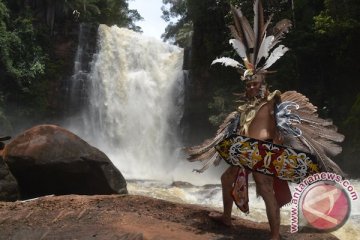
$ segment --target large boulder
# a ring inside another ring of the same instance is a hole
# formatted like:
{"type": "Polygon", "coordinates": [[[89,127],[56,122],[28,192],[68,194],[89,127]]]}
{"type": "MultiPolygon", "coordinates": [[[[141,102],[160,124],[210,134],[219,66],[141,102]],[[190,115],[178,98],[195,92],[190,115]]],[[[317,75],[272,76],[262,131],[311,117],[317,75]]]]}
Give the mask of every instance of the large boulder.
{"type": "Polygon", "coordinates": [[[73,194],[83,194],[87,195],[100,194],[123,194],[127,193],[126,182],[120,171],[116,168],[105,154],[96,148],[92,147],[86,142],[74,134],[63,128],[53,125],[39,125],[28,130],[18,136],[6,146],[3,153],[3,157],[10,170],[18,182],[20,194],[22,199],[30,198],[52,194],[58,195],[73,194]]]}

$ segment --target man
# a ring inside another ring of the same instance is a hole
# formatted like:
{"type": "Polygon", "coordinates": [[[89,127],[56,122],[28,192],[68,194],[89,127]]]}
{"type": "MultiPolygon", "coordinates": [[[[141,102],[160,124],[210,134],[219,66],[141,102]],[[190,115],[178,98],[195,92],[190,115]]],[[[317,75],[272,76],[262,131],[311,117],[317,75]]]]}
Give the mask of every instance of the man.
{"type": "MultiPolygon", "coordinates": [[[[242,105],[239,106],[237,113],[240,120],[239,124],[235,127],[238,134],[260,140],[270,141],[274,143],[281,143],[281,141],[276,124],[274,107],[280,96],[280,91],[275,91],[270,94],[265,82],[265,77],[262,73],[256,75],[247,73],[243,77],[245,80],[246,90],[242,105]]],[[[287,183],[272,176],[266,175],[260,172],[252,171],[253,177],[255,181],[258,194],[263,198],[266,206],[266,211],[270,226],[272,239],[279,239],[280,221],[280,207],[291,200],[291,195],[287,183]],[[278,186],[281,191],[276,193],[283,195],[283,199],[277,199],[274,190],[274,186],[278,186]]],[[[227,226],[231,226],[231,213],[234,200],[232,194],[234,182],[238,175],[240,167],[231,165],[221,176],[224,212],[220,216],[213,214],[210,215],[211,218],[227,226]]],[[[201,160],[207,146],[189,148],[190,155],[189,160],[201,160]]],[[[228,129],[231,124],[226,122],[234,122],[235,117],[231,113],[224,123],[228,129]]],[[[247,199],[247,191],[243,200],[247,202],[242,207],[237,204],[242,211],[248,212],[247,199]]],[[[218,135],[213,139],[217,139],[222,134],[218,132],[218,135]]],[[[211,146],[213,146],[219,141],[215,141],[211,146]]]]}
{"type": "MultiPolygon", "coordinates": [[[[261,0],[254,0],[254,29],[252,29],[248,21],[240,9],[232,8],[235,25],[229,27],[234,38],[229,41],[240,57],[244,64],[230,58],[224,57],[214,60],[213,63],[221,63],[227,66],[235,67],[242,74],[241,78],[246,86],[246,92],[240,96],[238,109],[230,114],[219,127],[215,137],[206,141],[200,145],[186,149],[189,154],[188,160],[204,162],[203,168],[195,171],[202,172],[208,168],[211,164],[218,165],[222,159],[215,147],[234,133],[260,140],[264,140],[276,143],[281,143],[301,151],[314,154],[318,160],[319,171],[328,171],[343,175],[341,170],[327,155],[334,156],[341,152],[341,147],[333,142],[342,142],[345,137],[337,132],[331,121],[322,119],[317,116],[317,108],[309,102],[308,98],[294,91],[286,92],[282,94],[277,90],[269,92],[265,80],[265,75],[270,73],[266,70],[279,59],[288,49],[282,45],[277,45],[291,26],[291,22],[285,19],[276,24],[270,35],[265,32],[270,20],[265,25],[261,0]],[[331,150],[324,148],[324,146],[331,146],[331,150]],[[317,134],[322,132],[327,134],[317,134]]],[[[234,161],[221,177],[224,211],[221,216],[211,215],[212,218],[228,226],[231,226],[231,214],[233,202],[244,212],[248,212],[247,179],[248,173],[252,172],[256,185],[258,194],[263,197],[266,207],[266,211],[271,231],[271,238],[275,240],[280,238],[280,207],[287,203],[291,200],[291,195],[286,181],[281,180],[281,176],[271,175],[266,175],[265,156],[249,156],[250,164],[246,165],[239,159],[234,161]],[[260,169],[254,166],[260,162],[260,169]]],[[[288,171],[285,167],[286,179],[290,181],[294,179],[301,180],[302,175],[291,175],[295,168],[288,171]]]]}
{"type": "MultiPolygon", "coordinates": [[[[255,139],[271,141],[274,143],[280,143],[279,135],[277,131],[274,113],[275,98],[268,99],[269,95],[267,89],[263,99],[264,104],[259,109],[249,125],[246,133],[245,131],[241,126],[239,130],[244,135],[255,139]]],[[[258,194],[263,197],[266,207],[266,211],[270,226],[272,239],[279,239],[280,219],[280,214],[279,205],[275,197],[273,185],[274,177],[257,172],[252,172],[256,185],[258,194]]],[[[239,168],[238,166],[230,166],[223,174],[221,177],[224,211],[221,217],[213,214],[209,216],[227,226],[231,226],[231,215],[233,203],[233,198],[231,194],[233,187],[234,180],[238,174],[239,168]]],[[[261,97],[261,87],[265,84],[263,78],[246,82],[246,96],[249,100],[261,97]]]]}

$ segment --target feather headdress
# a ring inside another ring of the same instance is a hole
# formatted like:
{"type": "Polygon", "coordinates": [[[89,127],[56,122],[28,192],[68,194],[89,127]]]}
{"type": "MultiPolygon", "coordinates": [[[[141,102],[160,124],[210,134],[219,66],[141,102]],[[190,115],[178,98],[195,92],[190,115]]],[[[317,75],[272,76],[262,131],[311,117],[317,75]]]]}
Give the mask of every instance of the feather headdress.
{"type": "Polygon", "coordinates": [[[243,61],[243,64],[233,59],[225,57],[215,59],[211,64],[220,63],[237,68],[242,74],[242,80],[250,80],[257,74],[265,74],[268,68],[272,66],[275,62],[285,54],[289,49],[283,45],[277,45],[291,26],[291,21],[284,19],[277,23],[274,28],[271,35],[267,36],[267,27],[269,26],[271,19],[271,15],[265,24],[262,4],[260,0],[255,0],[253,8],[254,12],[254,26],[252,28],[249,22],[242,12],[240,8],[231,7],[234,20],[234,25],[229,26],[233,38],[228,41],[243,61]]]}

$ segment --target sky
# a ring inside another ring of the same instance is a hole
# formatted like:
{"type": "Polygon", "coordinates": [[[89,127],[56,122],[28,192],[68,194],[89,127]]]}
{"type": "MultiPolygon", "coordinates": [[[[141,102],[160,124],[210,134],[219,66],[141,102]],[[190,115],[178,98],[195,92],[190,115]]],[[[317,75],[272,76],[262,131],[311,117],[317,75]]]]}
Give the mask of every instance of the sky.
{"type": "Polygon", "coordinates": [[[145,20],[136,22],[136,24],[142,28],[144,35],[154,37],[161,40],[161,34],[163,34],[167,25],[167,24],[161,17],[162,13],[161,8],[162,4],[162,0],[129,0],[129,9],[136,9],[145,20]]]}

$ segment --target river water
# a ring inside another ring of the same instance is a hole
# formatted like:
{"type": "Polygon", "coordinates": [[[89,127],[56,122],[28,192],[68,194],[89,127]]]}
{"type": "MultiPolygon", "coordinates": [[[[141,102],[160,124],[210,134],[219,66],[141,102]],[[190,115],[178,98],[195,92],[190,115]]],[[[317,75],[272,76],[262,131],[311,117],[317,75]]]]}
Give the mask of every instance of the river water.
{"type": "MultiPolygon", "coordinates": [[[[221,184],[211,184],[200,186],[184,184],[178,183],[178,184],[156,181],[130,180],[128,183],[128,189],[131,194],[137,194],[180,203],[187,203],[200,205],[209,207],[217,210],[222,211],[222,201],[221,184]]],[[[331,233],[340,239],[359,239],[360,233],[360,199],[351,202],[351,210],[349,218],[341,228],[331,233]]],[[[254,183],[250,179],[249,197],[250,213],[246,215],[236,208],[236,206],[233,207],[233,215],[257,222],[267,222],[264,201],[256,195],[254,183]]],[[[281,210],[281,224],[285,225],[289,225],[289,230],[290,232],[291,204],[284,206],[281,210]]],[[[356,189],[360,189],[360,180],[350,180],[351,183],[356,189]]],[[[290,186],[293,192],[295,184],[290,186]]]]}

